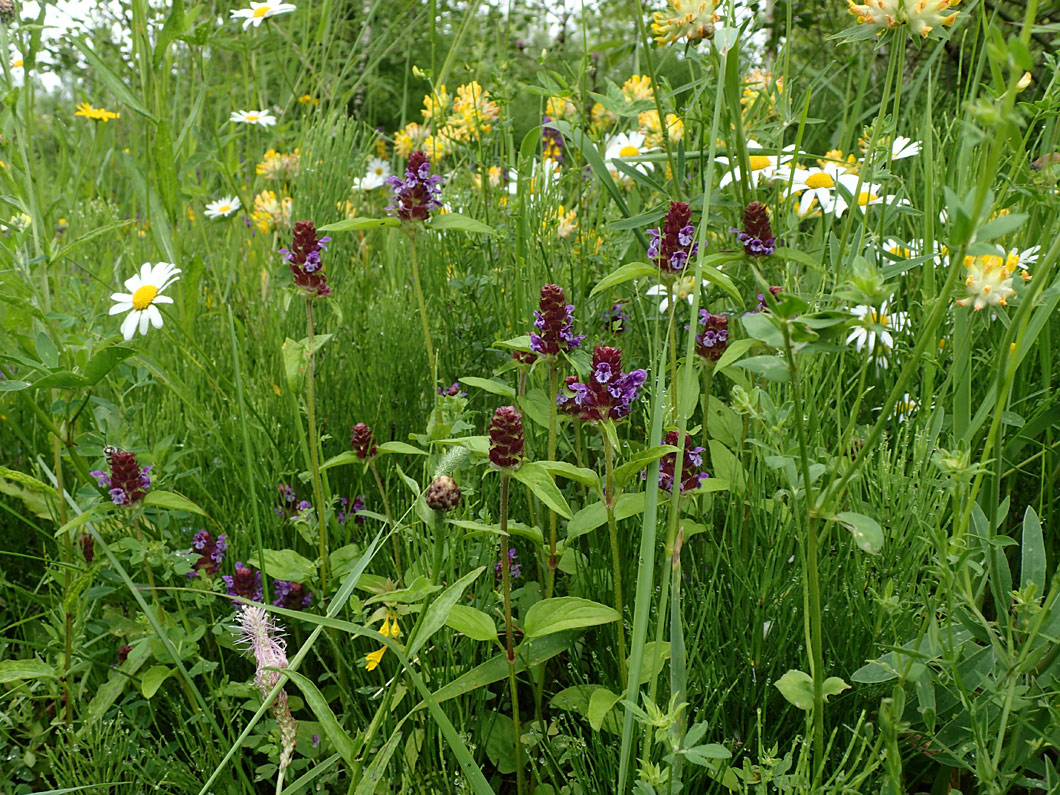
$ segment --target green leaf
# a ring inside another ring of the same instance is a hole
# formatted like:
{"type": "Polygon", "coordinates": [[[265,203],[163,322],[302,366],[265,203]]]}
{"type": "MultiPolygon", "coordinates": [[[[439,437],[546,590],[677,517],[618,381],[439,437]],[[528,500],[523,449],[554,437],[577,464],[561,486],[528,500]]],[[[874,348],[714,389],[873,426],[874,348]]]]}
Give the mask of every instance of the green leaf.
{"type": "Polygon", "coordinates": [[[170,676],[175,673],[175,669],[161,665],[157,665],[152,667],[144,673],[140,683],[142,693],[145,699],[150,700],[156,693],[164,681],[170,676]]]}
{"type": "MultiPolygon", "coordinates": [[[[353,795],[373,795],[379,791],[386,768],[393,755],[399,746],[402,735],[400,728],[396,728],[390,737],[381,749],[374,752],[372,761],[358,783],[353,795]]],[[[283,795],[287,795],[287,789],[285,789],[283,795]]],[[[399,727],[403,724],[399,723],[399,727]]]]}
{"type": "Polygon", "coordinates": [[[336,232],[374,229],[387,227],[396,228],[400,226],[400,220],[396,218],[377,218],[357,217],[343,220],[322,226],[316,228],[318,232],[336,232]]]}
{"type": "MultiPolygon", "coordinates": [[[[569,544],[574,539],[591,531],[607,522],[606,506],[601,502],[596,502],[578,511],[569,523],[565,543],[569,544]]],[[[616,520],[622,520],[641,513],[644,509],[645,492],[621,494],[615,504],[615,514],[616,520]]]]}
{"type": "Polygon", "coordinates": [[[37,380],[32,385],[34,389],[49,389],[54,388],[61,389],[65,389],[69,388],[74,389],[88,386],[88,382],[83,376],[70,372],[62,371],[48,374],[37,380]]]}
{"type": "Polygon", "coordinates": [[[879,524],[871,518],[855,512],[839,512],[834,518],[851,532],[857,545],[864,551],[870,554],[876,554],[881,549],[884,542],[883,531],[879,524]]]}
{"type": "Polygon", "coordinates": [[[1037,587],[1036,594],[1043,594],[1047,581],[1046,577],[1047,565],[1042,529],[1038,516],[1032,507],[1028,505],[1023,520],[1021,547],[1021,570],[1020,589],[1024,590],[1033,582],[1037,587]]]}
{"type": "Polygon", "coordinates": [[[460,377],[459,382],[471,387],[482,389],[486,391],[503,397],[507,399],[515,399],[516,393],[512,387],[504,383],[490,379],[475,377],[460,377]]]}
{"type": "Polygon", "coordinates": [[[480,566],[462,577],[444,590],[442,594],[431,603],[414,637],[410,639],[410,643],[406,652],[407,656],[412,657],[420,650],[431,636],[447,622],[451,610],[461,598],[465,589],[480,576],[486,567],[480,566]]]}
{"type": "Polygon", "coordinates": [[[745,338],[730,342],[727,348],[721,357],[715,364],[715,370],[720,371],[733,364],[752,348],[758,340],[745,338]]]}
{"type": "Polygon", "coordinates": [[[746,369],[761,376],[770,381],[781,382],[787,381],[789,377],[787,365],[783,359],[772,355],[764,355],[747,358],[737,362],[733,366],[746,369]]]}
{"type": "Polygon", "coordinates": [[[335,749],[349,766],[354,766],[356,755],[356,746],[348,734],[342,727],[324,696],[312,681],[299,672],[286,669],[275,669],[285,674],[298,686],[309,708],[320,723],[324,733],[335,749]]]}
{"type": "Polygon", "coordinates": [[[116,98],[130,109],[143,116],[156,124],[159,120],[150,113],[129,88],[127,82],[112,71],[105,61],[99,57],[83,38],[71,38],[72,42],[82,53],[95,74],[111,93],[116,98]]]}
{"type": "Polygon", "coordinates": [[[148,491],[142,504],[172,510],[180,510],[204,516],[209,516],[206,512],[189,499],[175,492],[163,491],[148,491]]]}
{"type": "Polygon", "coordinates": [[[59,678],[51,666],[42,661],[34,659],[18,660],[10,659],[0,661],[0,684],[5,684],[13,681],[24,680],[32,680],[46,678],[59,678]]]}
{"type": "Polygon", "coordinates": [[[445,623],[448,627],[477,641],[496,641],[498,637],[494,619],[482,611],[469,606],[457,604],[451,608],[445,623]]]}
{"type": "Polygon", "coordinates": [[[975,232],[975,242],[989,241],[1015,231],[1027,220],[1028,216],[1023,213],[1010,213],[998,217],[986,223],[975,232]]]}
{"type": "Polygon", "coordinates": [[[382,593],[365,600],[364,606],[380,602],[409,604],[419,602],[429,594],[441,590],[441,586],[433,585],[423,576],[419,576],[408,588],[382,593]]]}
{"type": "Polygon", "coordinates": [[[516,479],[523,483],[547,506],[561,516],[567,519],[572,518],[572,514],[568,505],[560,492],[548,470],[538,462],[526,462],[512,474],[516,479]]]}
{"type": "MultiPolygon", "coordinates": [[[[814,696],[813,681],[809,674],[796,670],[790,670],[777,680],[774,684],[791,704],[805,711],[812,711],[814,704],[814,696]]],[[[830,677],[822,683],[822,690],[824,701],[831,695],[837,695],[851,686],[839,677],[830,677]]]]}
{"type": "Polygon", "coordinates": [[[420,449],[409,444],[397,441],[393,441],[383,443],[378,445],[378,455],[397,453],[415,455],[427,455],[427,452],[420,449]]]}
{"type": "Polygon", "coordinates": [[[591,291],[589,296],[590,300],[599,293],[623,283],[646,276],[659,276],[659,268],[652,264],[635,262],[623,265],[601,280],[591,291]]]}
{"type": "Polygon", "coordinates": [[[715,743],[696,746],[685,750],[681,753],[687,760],[695,764],[703,766],[711,766],[711,762],[718,760],[729,759],[732,753],[722,745],[715,743]]]}
{"type": "Polygon", "coordinates": [[[172,136],[168,123],[164,120],[159,120],[157,124],[153,150],[154,167],[157,187],[164,209],[171,219],[175,217],[177,206],[177,179],[173,148],[172,136]]]}
{"type": "Polygon", "coordinates": [[[304,373],[305,361],[305,349],[302,342],[286,338],[281,347],[285,376],[285,380],[290,391],[298,393],[304,373]]]}
{"type": "Polygon", "coordinates": [[[303,583],[314,578],[317,572],[315,564],[291,549],[273,550],[265,548],[262,552],[264,562],[259,561],[256,551],[247,556],[247,564],[262,570],[271,578],[303,583]]]}
{"type": "Polygon", "coordinates": [[[541,637],[570,629],[578,629],[619,620],[619,614],[613,608],[588,600],[575,597],[557,597],[536,602],[527,612],[523,624],[525,638],[530,639],[541,637]]]}
{"type": "Polygon", "coordinates": [[[118,346],[110,346],[96,352],[89,360],[85,366],[83,372],[85,378],[89,385],[94,385],[98,383],[117,365],[134,354],[134,349],[118,346]]]}
{"type": "Polygon", "coordinates": [[[320,466],[320,471],[324,471],[331,468],[348,464],[356,463],[367,464],[366,460],[360,458],[354,451],[346,451],[326,460],[320,466]]]}
{"type": "Polygon", "coordinates": [[[616,468],[613,473],[613,480],[616,488],[621,488],[629,478],[637,475],[646,468],[648,464],[665,456],[670,453],[677,453],[678,447],[663,444],[640,451],[627,462],[616,468]]]}
{"type": "Polygon", "coordinates": [[[783,347],[783,336],[781,330],[777,327],[777,322],[771,314],[764,312],[756,312],[745,315],[742,320],[745,329],[750,337],[763,342],[770,347],[779,349],[783,347]]]}
{"type": "Polygon", "coordinates": [[[779,247],[774,251],[774,255],[780,258],[797,262],[815,270],[819,269],[821,264],[818,260],[803,252],[801,250],[783,247],[779,247]]]}
{"type": "Polygon", "coordinates": [[[600,731],[605,719],[615,704],[622,699],[622,695],[615,694],[605,688],[599,688],[593,692],[589,700],[587,715],[590,725],[594,731],[600,731]]]}
{"type": "Polygon", "coordinates": [[[600,479],[595,471],[560,461],[541,461],[540,464],[553,476],[558,476],[578,482],[588,487],[598,490],[600,489],[600,479]]]}
{"type": "Polygon", "coordinates": [[[518,397],[517,402],[524,415],[543,428],[548,428],[550,420],[550,402],[544,390],[535,387],[527,393],[518,397]]]}
{"type": "Polygon", "coordinates": [[[495,712],[487,712],[480,717],[481,730],[484,736],[486,753],[489,760],[501,774],[510,774],[515,771],[517,764],[515,746],[516,738],[512,718],[504,714],[495,712]]]}
{"type": "MultiPolygon", "coordinates": [[[[670,659],[670,641],[650,641],[645,644],[638,678],[638,684],[645,684],[658,676],[665,665],[666,661],[670,659]]],[[[628,672],[632,655],[627,660],[627,672],[628,672]]]]}
{"type": "Polygon", "coordinates": [[[58,367],[58,361],[59,355],[58,350],[55,344],[45,332],[42,331],[37,334],[35,346],[37,355],[40,360],[47,368],[52,369],[58,367]]]}
{"type": "Polygon", "coordinates": [[[494,230],[486,224],[458,213],[449,212],[435,215],[430,219],[429,228],[436,230],[447,230],[463,231],[481,234],[494,234],[494,230]]]}
{"type": "Polygon", "coordinates": [[[11,392],[25,389],[31,386],[29,382],[11,379],[12,380],[0,380],[0,392],[11,392]]]}

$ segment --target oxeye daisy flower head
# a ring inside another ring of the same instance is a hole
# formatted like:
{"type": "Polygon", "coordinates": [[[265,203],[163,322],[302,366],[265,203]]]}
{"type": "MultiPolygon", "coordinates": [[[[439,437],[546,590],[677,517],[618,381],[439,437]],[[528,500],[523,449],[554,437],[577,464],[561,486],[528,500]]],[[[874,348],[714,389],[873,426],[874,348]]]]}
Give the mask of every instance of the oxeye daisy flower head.
{"type": "Polygon", "coordinates": [[[161,293],[176,280],[181,271],[170,263],[161,262],[156,264],[144,263],[139,273],[127,279],[124,284],[129,293],[113,293],[111,299],[116,302],[109,311],[110,315],[128,313],[121,326],[121,331],[125,340],[130,340],[139,328],[140,335],[146,335],[148,327],[161,328],[164,320],[156,305],[162,303],[173,303],[173,299],[161,293]]]}
{"type": "Polygon", "coordinates": [[[227,196],[219,200],[207,204],[204,213],[209,219],[216,219],[230,216],[235,212],[240,209],[241,203],[238,197],[231,196],[227,196]]]}
{"type": "MultiPolygon", "coordinates": [[[[605,156],[612,178],[628,185],[632,185],[632,180],[624,174],[620,174],[617,168],[611,165],[614,161],[637,157],[649,151],[644,134],[637,130],[627,132],[622,132],[617,134],[609,140],[605,150],[605,156]]],[[[647,174],[653,171],[653,166],[648,161],[634,164],[635,168],[643,173],[647,174]]]]}
{"type": "Polygon", "coordinates": [[[875,357],[878,365],[883,368],[887,368],[887,353],[894,348],[895,342],[893,332],[904,332],[908,323],[908,314],[903,312],[891,312],[888,303],[885,299],[878,308],[866,305],[858,305],[850,311],[860,321],[851,331],[846,340],[848,344],[854,342],[858,352],[864,351],[871,357],[875,357]]]}
{"type": "Polygon", "coordinates": [[[235,19],[244,19],[243,27],[246,31],[251,25],[257,27],[266,19],[295,11],[297,7],[292,4],[280,2],[267,2],[251,2],[251,7],[247,9],[238,9],[230,11],[230,18],[235,19]]]}
{"type": "Polygon", "coordinates": [[[683,38],[690,42],[713,38],[715,30],[714,24],[716,20],[715,12],[717,0],[669,0],[670,9],[653,14],[652,32],[659,47],[683,38]]]}
{"type": "Polygon", "coordinates": [[[384,186],[387,180],[391,175],[391,171],[389,162],[379,157],[372,157],[367,163],[365,176],[354,180],[353,189],[362,191],[371,190],[384,186]]]}
{"type": "Polygon", "coordinates": [[[232,112],[228,121],[232,123],[251,124],[266,127],[276,126],[277,118],[266,110],[241,110],[232,112]]]}
{"type": "MultiPolygon", "coordinates": [[[[782,155],[748,154],[749,169],[748,180],[752,187],[757,187],[760,180],[770,181],[778,178],[782,168],[792,161],[793,157],[794,145],[788,145],[782,155]]],[[[724,157],[717,157],[716,161],[730,168],[719,181],[718,187],[723,188],[729,184],[742,178],[742,170],[739,159],[732,159],[724,157]]],[[[753,140],[748,140],[746,145],[749,150],[761,150],[765,148],[753,140]]]]}

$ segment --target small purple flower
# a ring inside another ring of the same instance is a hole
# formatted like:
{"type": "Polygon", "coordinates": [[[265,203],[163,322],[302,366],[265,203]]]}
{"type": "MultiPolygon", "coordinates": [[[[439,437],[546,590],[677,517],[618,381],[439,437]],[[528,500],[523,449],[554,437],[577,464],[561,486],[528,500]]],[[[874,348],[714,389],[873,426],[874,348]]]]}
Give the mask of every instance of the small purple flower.
{"type": "Polygon", "coordinates": [[[299,583],[282,580],[274,580],[273,585],[276,596],[272,603],[275,606],[289,609],[298,610],[310,606],[314,594],[299,583]]]}
{"type": "Polygon", "coordinates": [[[227,536],[223,534],[215,538],[207,530],[199,530],[194,536],[192,542],[192,549],[186,553],[190,555],[199,554],[198,560],[193,564],[193,570],[185,575],[190,579],[198,577],[201,572],[211,576],[216,573],[224,559],[227,548],[227,536]]]}
{"type": "Polygon", "coordinates": [[[361,513],[366,507],[363,496],[358,496],[353,501],[351,510],[350,502],[348,498],[342,497],[339,500],[341,508],[336,517],[337,521],[342,525],[352,518],[355,524],[364,524],[365,518],[361,513]]]}
{"type": "Polygon", "coordinates": [[[723,355],[729,344],[729,319],[727,314],[712,314],[705,310],[700,310],[700,323],[704,328],[703,332],[696,336],[696,346],[697,354],[710,362],[717,362],[723,355]]]}
{"type": "Polygon", "coordinates": [[[297,221],[294,226],[291,249],[279,249],[289,266],[295,285],[306,292],[310,298],[324,298],[331,295],[322,267],[320,252],[326,250],[326,244],[331,238],[317,236],[315,225],[312,221],[297,221]]]}
{"type": "Polygon", "coordinates": [[[459,382],[455,382],[448,387],[438,387],[437,391],[440,396],[457,397],[464,397],[467,393],[461,390],[459,382]]]}
{"type": "MultiPolygon", "coordinates": [[[[515,579],[521,577],[521,565],[516,560],[516,548],[510,547],[508,551],[509,570],[511,578],[515,579]]],[[[502,576],[502,560],[498,560],[495,564],[494,573],[498,578],[502,576]]]]}
{"type": "MultiPolygon", "coordinates": [[[[697,489],[704,480],[710,477],[706,471],[699,471],[703,464],[704,447],[692,447],[692,440],[690,435],[686,434],[681,476],[680,492],[683,494],[697,489]]],[[[669,453],[660,460],[659,479],[659,488],[668,492],[672,492],[674,483],[676,463],[676,453],[669,453]]],[[[677,446],[679,438],[677,431],[669,431],[664,439],[665,444],[677,446]]],[[[646,476],[646,472],[642,472],[642,477],[646,476]]]]}
{"type": "Polygon", "coordinates": [[[622,333],[625,329],[625,323],[630,320],[630,316],[623,311],[621,303],[617,303],[612,306],[610,310],[605,310],[601,315],[601,320],[606,323],[610,332],[617,334],[622,333]]]}
{"type": "Polygon", "coordinates": [[[765,205],[759,202],[752,202],[746,208],[743,217],[744,229],[732,228],[730,232],[736,234],[739,240],[744,246],[745,254],[750,257],[756,258],[772,255],[775,251],[777,243],[771,228],[768,211],[765,205]]]}
{"type": "Polygon", "coordinates": [[[531,350],[535,353],[545,355],[555,355],[561,353],[569,353],[580,346],[585,335],[573,335],[573,321],[574,305],[567,304],[562,288],[553,284],[546,284],[541,288],[539,309],[535,310],[533,325],[541,334],[533,332],[529,335],[531,350]]]}
{"type": "Polygon", "coordinates": [[[691,209],[687,203],[671,201],[663,226],[659,229],[648,229],[647,233],[651,238],[647,255],[657,265],[664,274],[675,274],[684,270],[689,257],[696,254],[698,250],[698,243],[694,241],[695,227],[690,223],[691,209]]]}
{"type": "Polygon", "coordinates": [[[111,485],[111,481],[109,475],[100,470],[95,470],[89,473],[93,477],[97,479],[97,483],[100,488],[109,488],[111,485]]]}
{"type": "MultiPolygon", "coordinates": [[[[238,596],[253,601],[262,602],[264,598],[261,573],[245,566],[240,560],[235,563],[235,571],[233,575],[223,575],[222,578],[229,596],[238,596]]],[[[243,605],[239,603],[234,603],[237,610],[242,609],[243,605]]]]}
{"type": "Polygon", "coordinates": [[[385,181],[392,189],[391,203],[386,209],[390,215],[405,221],[426,221],[430,216],[430,211],[442,208],[440,197],[443,178],[437,175],[432,176],[430,163],[424,151],[415,151],[410,156],[406,166],[405,177],[392,176],[385,181]]]}
{"type": "Polygon", "coordinates": [[[319,734],[314,733],[311,738],[311,742],[313,749],[317,749],[320,745],[321,739],[319,734]]]}
{"type": "Polygon", "coordinates": [[[297,508],[299,513],[306,513],[312,510],[312,504],[306,500],[301,500],[298,504],[297,508]]]}
{"type": "Polygon", "coordinates": [[[598,345],[594,350],[591,376],[588,383],[580,383],[572,376],[567,378],[564,390],[556,397],[557,404],[564,411],[587,421],[597,421],[610,418],[619,420],[629,414],[631,407],[647,377],[646,370],[640,369],[627,373],[622,372],[621,349],[598,345]]]}

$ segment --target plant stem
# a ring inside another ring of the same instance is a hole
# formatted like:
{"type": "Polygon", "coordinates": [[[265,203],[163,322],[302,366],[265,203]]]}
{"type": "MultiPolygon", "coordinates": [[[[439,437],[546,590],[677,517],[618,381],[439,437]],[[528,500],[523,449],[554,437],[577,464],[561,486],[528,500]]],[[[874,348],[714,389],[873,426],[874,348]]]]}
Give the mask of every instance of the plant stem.
{"type": "Polygon", "coordinates": [[[425,300],[418,271],[418,261],[414,235],[414,231],[409,231],[408,235],[411,267],[414,291],[417,300],[429,365],[432,369],[432,389],[436,385],[437,379],[435,354],[430,329],[425,300]]]}
{"type": "Polygon", "coordinates": [[[501,562],[506,634],[506,655],[509,671],[509,681],[515,742],[517,783],[517,794],[524,795],[525,787],[521,741],[521,732],[513,639],[513,628],[511,604],[511,581],[510,572],[509,541],[507,529],[510,472],[502,471],[500,475],[500,516],[501,562]]]}
{"type": "Polygon", "coordinates": [[[323,492],[319,462],[318,439],[315,412],[314,375],[315,365],[314,342],[314,323],[312,299],[306,298],[308,352],[306,383],[308,435],[315,504],[319,523],[319,546],[321,587],[325,601],[327,597],[327,567],[328,543],[323,492]]]}
{"type": "Polygon", "coordinates": [[[400,544],[396,533],[396,529],[386,493],[381,477],[375,464],[374,459],[369,459],[368,465],[374,477],[383,505],[385,514],[392,533],[391,538],[393,546],[394,558],[399,580],[403,578],[403,570],[401,560],[400,544]]]}
{"type": "Polygon", "coordinates": [[[604,500],[607,516],[613,567],[615,608],[619,615],[618,626],[618,663],[620,683],[624,691],[627,685],[626,656],[626,643],[624,623],[624,608],[621,569],[621,561],[614,508],[615,499],[613,477],[613,452],[607,433],[601,430],[605,454],[605,491],[604,500]]]}
{"type": "MultiPolygon", "coordinates": [[[[549,461],[555,461],[557,441],[557,415],[558,409],[555,398],[557,390],[557,369],[555,359],[550,357],[549,364],[549,424],[547,455],[549,461]]],[[[556,551],[557,543],[557,528],[558,518],[556,512],[549,508],[549,558],[546,579],[546,587],[545,598],[551,598],[554,590],[555,573],[557,565],[556,551]]]]}
{"type": "Polygon", "coordinates": [[[812,713],[815,774],[824,768],[824,730],[823,711],[824,705],[823,690],[824,674],[821,605],[818,566],[818,535],[816,509],[814,505],[809,462],[809,445],[806,434],[799,376],[790,335],[790,325],[785,321],[781,326],[784,342],[784,351],[788,366],[791,382],[803,484],[803,504],[805,508],[806,534],[804,573],[804,591],[807,595],[808,623],[807,643],[810,653],[811,674],[813,681],[814,703],[812,713]]]}

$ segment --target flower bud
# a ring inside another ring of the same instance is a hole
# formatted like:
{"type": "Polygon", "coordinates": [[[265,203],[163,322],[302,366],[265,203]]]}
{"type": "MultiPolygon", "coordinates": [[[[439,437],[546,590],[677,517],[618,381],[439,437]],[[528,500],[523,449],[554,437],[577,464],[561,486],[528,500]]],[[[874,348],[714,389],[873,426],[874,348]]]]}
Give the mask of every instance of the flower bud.
{"type": "Polygon", "coordinates": [[[426,491],[425,500],[428,507],[436,512],[445,513],[454,509],[459,503],[461,496],[461,489],[454,479],[448,476],[442,475],[435,478],[426,491]]]}
{"type": "Polygon", "coordinates": [[[514,406],[504,406],[496,410],[491,422],[489,432],[490,443],[489,458],[493,465],[499,468],[514,468],[519,465],[524,449],[524,440],[522,418],[521,414],[514,406]]]}
{"type": "Polygon", "coordinates": [[[353,449],[357,456],[362,459],[373,458],[377,453],[377,448],[372,430],[364,423],[357,423],[351,430],[350,442],[353,449]]]}

